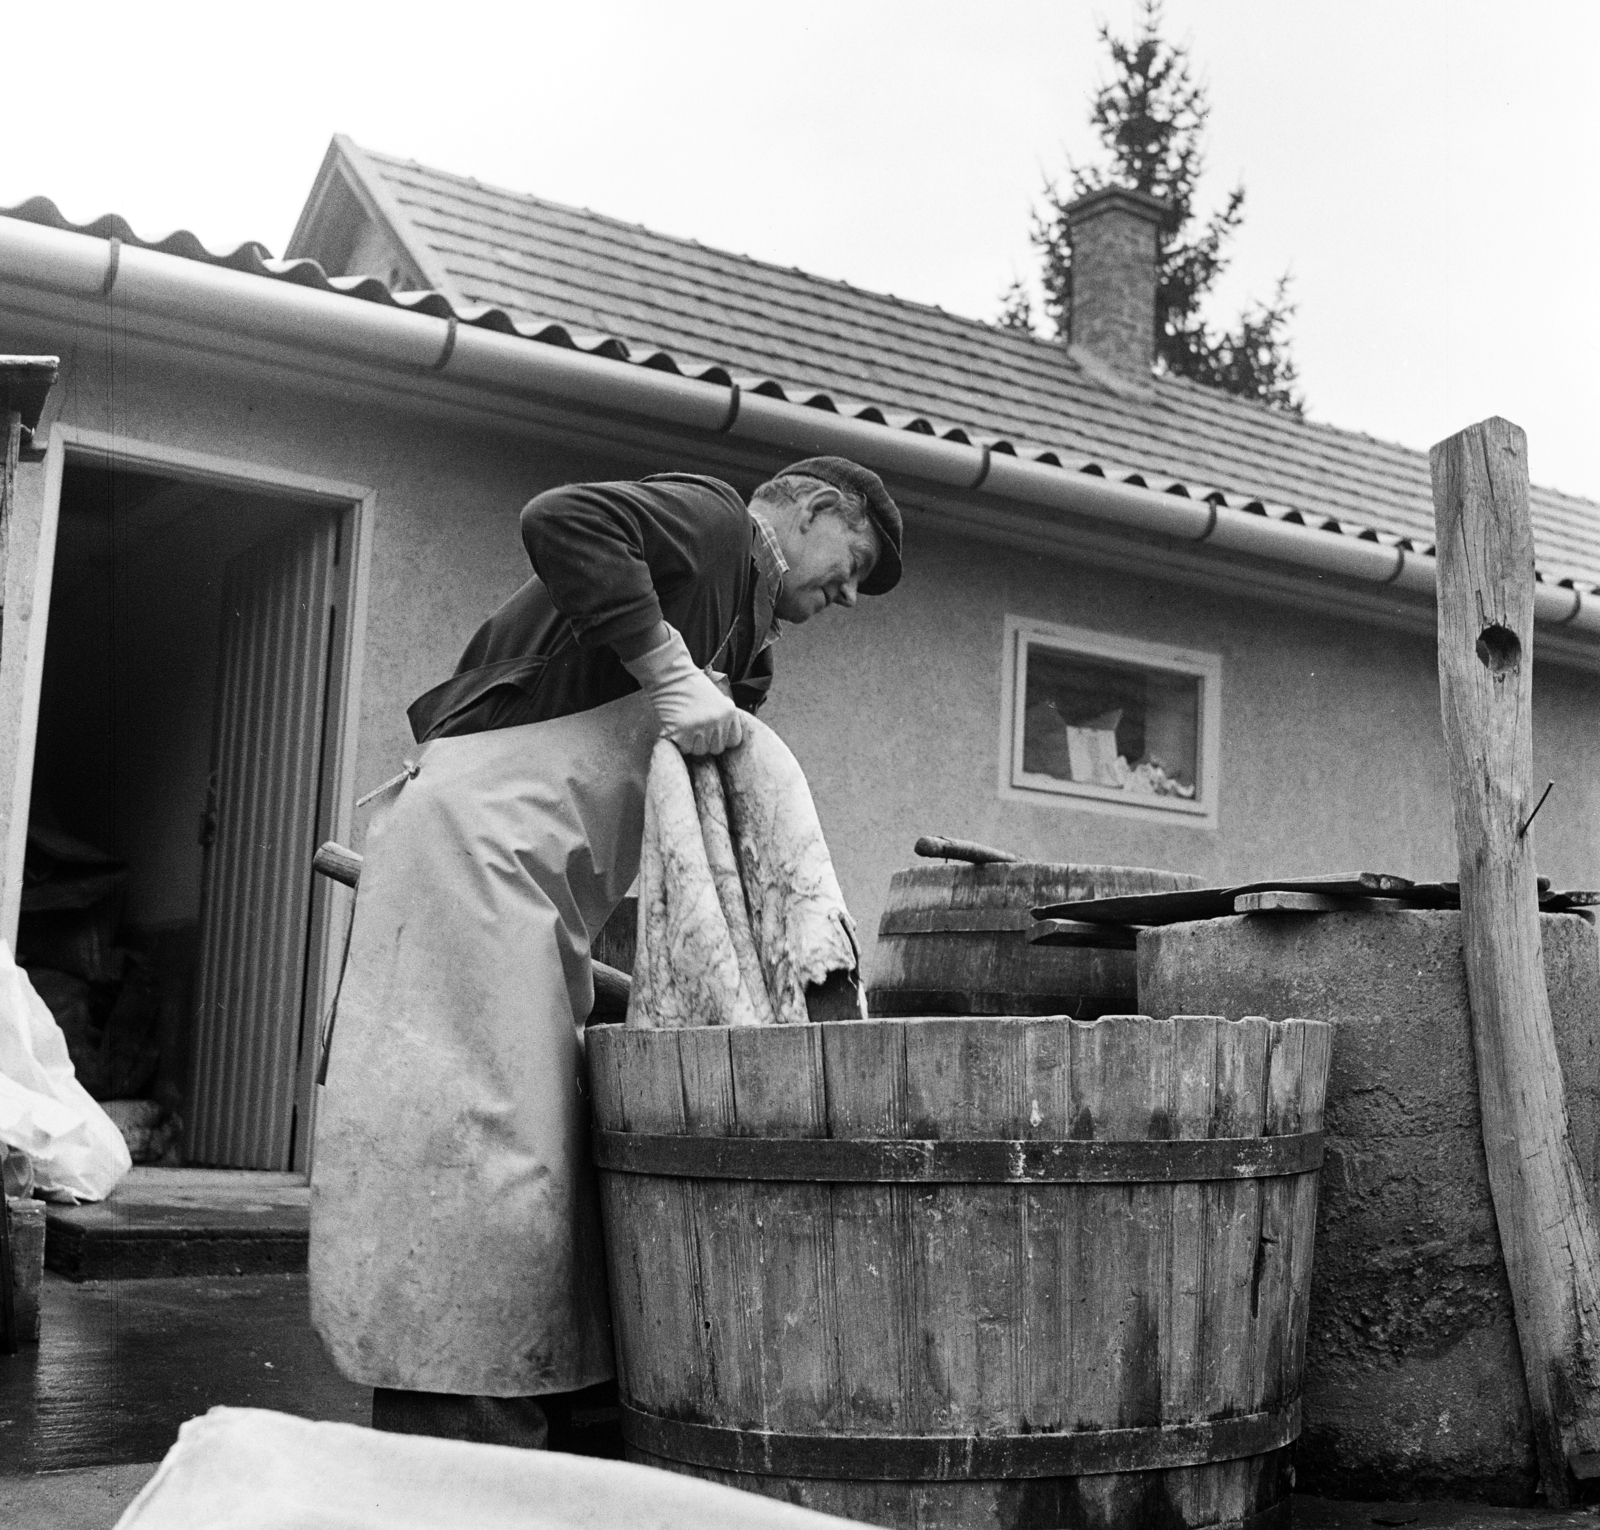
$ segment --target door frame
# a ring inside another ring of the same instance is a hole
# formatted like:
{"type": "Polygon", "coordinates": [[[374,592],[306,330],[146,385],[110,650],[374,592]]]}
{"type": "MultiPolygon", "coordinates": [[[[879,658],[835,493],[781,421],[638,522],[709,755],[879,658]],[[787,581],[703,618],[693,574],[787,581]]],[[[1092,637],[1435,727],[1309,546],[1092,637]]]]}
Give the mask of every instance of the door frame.
{"type": "MultiPolygon", "coordinates": [[[[41,463],[36,452],[19,467],[16,498],[6,539],[4,609],[0,616],[0,938],[15,950],[61,495],[66,467],[79,464],[113,465],[185,482],[266,495],[277,494],[324,506],[343,515],[341,534],[347,546],[344,631],[335,635],[327,725],[325,779],[332,785],[327,820],[331,837],[347,843],[353,823],[358,739],[372,545],[378,495],[373,487],[295,471],[249,458],[212,454],[59,422],[52,425],[41,463]]],[[[343,940],[333,938],[352,897],[348,890],[325,882],[311,903],[302,1045],[316,1046],[321,1019],[337,983],[343,940]]],[[[297,1139],[294,1169],[308,1171],[316,1090],[303,1103],[308,1118],[297,1139]]]]}

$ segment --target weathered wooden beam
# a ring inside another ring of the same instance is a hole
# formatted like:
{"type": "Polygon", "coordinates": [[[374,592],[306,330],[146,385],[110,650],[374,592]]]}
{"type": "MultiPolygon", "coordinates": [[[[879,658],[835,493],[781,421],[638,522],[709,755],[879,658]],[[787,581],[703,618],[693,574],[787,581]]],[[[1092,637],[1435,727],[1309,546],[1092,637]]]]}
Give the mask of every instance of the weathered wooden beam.
{"type": "Polygon", "coordinates": [[[3,434],[3,459],[0,463],[0,602],[4,599],[5,579],[9,558],[10,530],[16,491],[15,485],[22,430],[22,419],[19,411],[11,410],[0,415],[0,430],[3,434]]]}
{"type": "Polygon", "coordinates": [[[17,414],[20,418],[23,429],[31,434],[38,426],[46,401],[59,373],[59,358],[54,356],[0,354],[0,415],[17,414]]]}
{"type": "Polygon", "coordinates": [[[1031,925],[1027,937],[1028,944],[1052,947],[1133,950],[1137,948],[1137,930],[1131,925],[1118,925],[1052,918],[1036,921],[1031,925]]]}
{"type": "Polygon", "coordinates": [[[1234,898],[1233,909],[1236,914],[1280,912],[1307,913],[1346,911],[1355,905],[1359,900],[1321,893],[1286,890],[1268,890],[1260,892],[1241,894],[1234,898]]]}
{"type": "Polygon", "coordinates": [[[59,359],[52,356],[0,355],[0,442],[4,451],[4,461],[0,473],[0,599],[3,595],[10,537],[10,524],[15,505],[17,469],[23,435],[32,433],[38,425],[47,397],[58,375],[59,359]]]}
{"type": "Polygon", "coordinates": [[[56,490],[49,482],[36,431],[59,366],[55,357],[0,355],[0,606],[0,939],[15,942],[32,782],[36,728],[43,669],[45,625],[55,542],[56,490]]]}
{"type": "Polygon", "coordinates": [[[1235,914],[1351,912],[1376,913],[1402,910],[1408,906],[1403,898],[1388,896],[1346,896],[1291,890],[1268,889],[1239,895],[1233,900],[1235,914]]]}
{"type": "Polygon", "coordinates": [[[1600,1262],[1595,1223],[1572,1145],[1543,968],[1532,835],[1518,834],[1532,810],[1531,665],[1534,545],[1529,511],[1526,441],[1521,429],[1496,417],[1436,445],[1431,453],[1438,559],[1438,657],[1442,714],[1454,804],[1464,944],[1488,1176],[1513,1301],[1545,1495],[1552,1506],[1568,1505],[1571,1472],[1600,1450],[1600,1262]]]}

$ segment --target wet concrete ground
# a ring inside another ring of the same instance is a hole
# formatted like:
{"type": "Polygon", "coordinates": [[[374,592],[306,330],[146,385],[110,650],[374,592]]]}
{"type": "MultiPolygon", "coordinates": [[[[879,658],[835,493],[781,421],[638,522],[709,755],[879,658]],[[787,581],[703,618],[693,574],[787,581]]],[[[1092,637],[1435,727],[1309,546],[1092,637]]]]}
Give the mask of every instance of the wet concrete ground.
{"type": "Polygon", "coordinates": [[[176,1277],[114,1282],[71,1282],[47,1271],[43,1292],[41,1343],[0,1359],[0,1530],[109,1530],[176,1439],[180,1424],[218,1404],[273,1408],[311,1418],[366,1423],[370,1413],[370,1392],[346,1382],[328,1362],[310,1325],[305,1274],[176,1277]]]}
{"type": "Polygon", "coordinates": [[[43,1294],[40,1345],[0,1359],[0,1474],[11,1476],[73,1468],[158,1461],[175,1440],[180,1423],[218,1404],[272,1408],[311,1418],[366,1423],[371,1393],[347,1382],[332,1368],[309,1324],[307,1276],[187,1277],[73,1284],[47,1272],[43,1294]]]}
{"type": "Polygon", "coordinates": [[[27,1477],[0,1476],[0,1526],[8,1530],[110,1530],[155,1470],[155,1462],[136,1465],[92,1467],[27,1477]]]}
{"type": "MultiPolygon", "coordinates": [[[[371,1393],[347,1383],[328,1362],[310,1326],[306,1275],[197,1276],[77,1283],[46,1274],[41,1345],[0,1360],[0,1530],[109,1530],[143,1485],[185,1421],[218,1404],[272,1408],[310,1418],[366,1423],[371,1393]]],[[[1600,1526],[1600,1509],[1562,1512],[1465,1504],[1350,1503],[1300,1497],[1294,1502],[1296,1530],[1365,1530],[1371,1526],[1414,1526],[1419,1530],[1563,1530],[1600,1526]]]]}
{"type": "Polygon", "coordinates": [[[1568,1530],[1568,1526],[1591,1530],[1600,1525],[1600,1509],[1583,1508],[1564,1512],[1537,1508],[1503,1508],[1479,1504],[1351,1502],[1295,1496],[1293,1530],[1366,1530],[1370,1527],[1412,1527],[1416,1530],[1568,1530]]]}

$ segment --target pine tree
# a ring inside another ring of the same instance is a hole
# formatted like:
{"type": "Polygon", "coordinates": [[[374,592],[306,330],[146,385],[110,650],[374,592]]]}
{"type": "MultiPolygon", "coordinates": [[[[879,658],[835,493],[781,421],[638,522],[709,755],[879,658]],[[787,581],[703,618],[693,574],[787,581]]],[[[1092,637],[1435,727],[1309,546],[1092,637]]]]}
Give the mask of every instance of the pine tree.
{"type": "Polygon", "coordinates": [[[1001,296],[1001,310],[998,321],[1001,327],[1032,334],[1035,328],[1032,299],[1024,283],[1015,277],[1001,296]]]}
{"type": "MultiPolygon", "coordinates": [[[[1034,213],[1031,240],[1040,253],[1045,314],[1060,339],[1069,334],[1071,251],[1065,209],[1084,194],[1108,185],[1126,186],[1164,198],[1173,210],[1164,241],[1157,293],[1157,368],[1298,415],[1304,412],[1287,328],[1294,311],[1287,275],[1279,281],[1270,302],[1251,305],[1232,329],[1218,332],[1206,322],[1200,307],[1229,262],[1224,250],[1243,223],[1244,188],[1235,186],[1221,206],[1200,220],[1193,202],[1204,167],[1203,139],[1210,108],[1205,86],[1192,77],[1188,49],[1161,38],[1161,0],[1142,0],[1139,33],[1131,39],[1117,38],[1103,21],[1097,31],[1114,67],[1114,78],[1092,97],[1090,120],[1107,154],[1104,164],[1068,167],[1067,188],[1048,183],[1041,209],[1034,213]]],[[[1031,304],[1021,283],[1014,281],[1002,298],[1002,326],[1032,329],[1031,304]]]]}

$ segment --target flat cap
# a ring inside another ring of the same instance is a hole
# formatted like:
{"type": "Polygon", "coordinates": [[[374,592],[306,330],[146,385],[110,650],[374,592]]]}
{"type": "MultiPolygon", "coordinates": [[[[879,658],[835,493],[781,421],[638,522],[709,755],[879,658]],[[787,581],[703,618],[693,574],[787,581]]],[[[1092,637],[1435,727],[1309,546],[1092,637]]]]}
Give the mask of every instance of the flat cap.
{"type": "Polygon", "coordinates": [[[879,556],[869,575],[859,586],[860,594],[879,595],[892,590],[901,578],[902,517],[878,474],[845,458],[834,456],[818,456],[790,464],[775,476],[779,478],[803,475],[860,495],[865,501],[866,513],[878,534],[879,556]]]}

